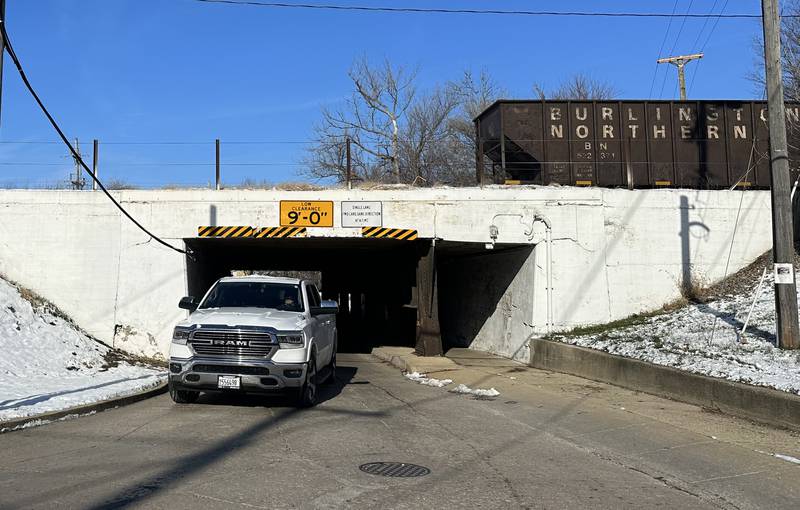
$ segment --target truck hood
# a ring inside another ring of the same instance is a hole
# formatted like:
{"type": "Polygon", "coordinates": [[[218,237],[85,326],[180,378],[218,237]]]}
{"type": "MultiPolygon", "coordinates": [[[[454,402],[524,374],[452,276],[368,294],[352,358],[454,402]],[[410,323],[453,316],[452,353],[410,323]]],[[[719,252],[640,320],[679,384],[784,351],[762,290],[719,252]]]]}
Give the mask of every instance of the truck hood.
{"type": "Polygon", "coordinates": [[[302,329],[306,321],[303,313],[260,308],[216,308],[214,309],[199,309],[192,313],[187,320],[181,322],[180,326],[189,326],[196,325],[201,326],[222,325],[231,327],[242,326],[268,327],[281,331],[297,331],[302,329]]]}

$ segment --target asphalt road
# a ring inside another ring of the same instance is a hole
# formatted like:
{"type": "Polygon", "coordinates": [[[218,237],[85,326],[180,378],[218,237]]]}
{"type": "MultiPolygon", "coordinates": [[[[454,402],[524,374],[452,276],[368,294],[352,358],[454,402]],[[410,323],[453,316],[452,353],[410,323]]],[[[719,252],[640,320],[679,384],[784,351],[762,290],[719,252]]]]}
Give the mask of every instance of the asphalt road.
{"type": "MultiPolygon", "coordinates": [[[[397,370],[367,355],[342,356],[338,383],[323,392],[324,402],[311,410],[295,410],[279,399],[205,397],[193,405],[174,405],[166,395],[98,414],[0,435],[0,508],[295,508],[691,508],[800,508],[800,467],[739,444],[716,442],[695,429],[647,417],[645,413],[624,411],[625,400],[637,394],[613,392],[598,399],[605,387],[596,383],[584,384],[535,371],[529,376],[556,382],[554,386],[517,380],[495,400],[482,400],[408,382],[397,370]],[[405,479],[376,476],[359,471],[360,464],[379,461],[415,463],[431,469],[427,476],[405,479]]],[[[645,400],[674,418],[681,411],[650,396],[645,400]]],[[[683,421],[701,420],[704,415],[688,411],[683,421]]],[[[797,438],[790,434],[781,439],[786,445],[797,438]]]]}

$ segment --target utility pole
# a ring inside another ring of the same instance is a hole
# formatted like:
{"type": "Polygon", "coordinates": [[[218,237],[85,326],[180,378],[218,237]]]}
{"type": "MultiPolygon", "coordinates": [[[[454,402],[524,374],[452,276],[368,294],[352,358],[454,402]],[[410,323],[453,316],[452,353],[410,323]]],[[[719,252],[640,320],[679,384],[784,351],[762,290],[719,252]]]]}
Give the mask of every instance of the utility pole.
{"type": "Polygon", "coordinates": [[[349,136],[346,139],[346,183],[348,189],[352,189],[352,170],[351,147],[351,140],[349,136]]]}
{"type": "Polygon", "coordinates": [[[677,67],[680,87],[680,99],[684,102],[687,98],[686,93],[685,72],[684,67],[690,61],[703,58],[704,54],[699,53],[695,54],[662,58],[657,60],[658,64],[666,63],[674,65],[677,67]]]}
{"type": "Polygon", "coordinates": [[[786,122],[782,77],[780,33],[780,20],[777,0],[762,0],[765,66],[767,89],[771,174],[771,192],[774,272],[778,346],[789,350],[800,348],[800,329],[798,325],[798,306],[793,258],[794,254],[789,165],[787,145],[786,122]]]}
{"type": "Polygon", "coordinates": [[[215,167],[216,170],[215,175],[215,190],[221,190],[220,177],[220,140],[216,138],[215,143],[216,150],[215,167]]]}
{"type": "Polygon", "coordinates": [[[99,143],[97,139],[93,139],[93,155],[92,172],[96,178],[92,180],[92,190],[95,191],[97,190],[97,181],[95,180],[98,176],[98,167],[99,147],[99,143]]]}

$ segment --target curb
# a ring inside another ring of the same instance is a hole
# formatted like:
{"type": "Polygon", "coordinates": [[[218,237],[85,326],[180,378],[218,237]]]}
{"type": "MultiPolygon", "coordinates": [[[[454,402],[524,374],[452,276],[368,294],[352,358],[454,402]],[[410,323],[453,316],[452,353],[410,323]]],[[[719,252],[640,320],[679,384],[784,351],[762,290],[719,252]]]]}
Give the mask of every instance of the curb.
{"type": "Polygon", "coordinates": [[[149,389],[142,392],[75,407],[63,410],[6,421],[0,421],[0,433],[12,432],[17,429],[32,422],[41,421],[45,423],[58,420],[71,415],[83,415],[132,404],[167,392],[167,382],[165,381],[157,386],[149,389]]]}
{"type": "Polygon", "coordinates": [[[384,347],[377,347],[372,350],[371,354],[381,360],[385,361],[394,366],[402,371],[411,372],[426,373],[439,372],[458,369],[460,367],[455,362],[443,356],[431,357],[421,357],[414,354],[414,350],[410,348],[384,347]]]}
{"type": "Polygon", "coordinates": [[[530,366],[539,369],[565,373],[695,405],[716,410],[728,414],[771,425],[800,431],[800,396],[768,388],[749,385],[682,371],[677,369],[619,356],[596,350],[548,340],[534,339],[531,343],[531,359],[530,366]]]}

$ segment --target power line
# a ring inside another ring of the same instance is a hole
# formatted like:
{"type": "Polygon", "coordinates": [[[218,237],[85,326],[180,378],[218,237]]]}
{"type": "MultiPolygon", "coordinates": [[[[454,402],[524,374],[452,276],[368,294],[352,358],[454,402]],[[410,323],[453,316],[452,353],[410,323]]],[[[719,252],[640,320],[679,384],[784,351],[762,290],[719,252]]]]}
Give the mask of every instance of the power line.
{"type": "MultiPolygon", "coordinates": [[[[710,18],[715,16],[709,14],[701,13],[678,15],[666,13],[648,12],[559,11],[506,10],[488,9],[390,7],[383,7],[356,5],[320,4],[269,2],[264,2],[252,0],[194,0],[198,2],[207,3],[274,8],[303,9],[396,13],[441,14],[501,15],[565,17],[609,17],[632,18],[674,18],[678,17],[691,18],[710,18]]],[[[761,19],[761,14],[737,13],[722,16],[728,19],[761,19]]],[[[799,14],[784,16],[785,17],[800,17],[799,14]]]]}
{"type": "MultiPolygon", "coordinates": [[[[690,0],[685,14],[680,15],[683,19],[678,32],[669,53],[670,55],[674,55],[674,52],[685,25],[687,18],[691,15],[690,11],[693,4],[694,0],[690,0]]],[[[664,77],[660,91],[659,98],[663,97],[663,93],[669,72],[665,72],[664,77]]],[[[676,83],[676,89],[677,87],[677,81],[676,83]]],[[[675,94],[673,94],[674,99],[675,94]]]]}
{"type": "MultiPolygon", "coordinates": [[[[691,47],[691,49],[697,48],[699,42],[708,24],[710,18],[706,18],[703,23],[699,32],[696,38],[691,47]]],[[[714,2],[709,10],[709,14],[713,14],[714,11],[717,5],[719,0],[714,0],[714,2]]]]}
{"type": "MultiPolygon", "coordinates": [[[[672,18],[669,18],[667,29],[661,43],[658,53],[658,59],[662,58],[662,53],[670,31],[672,24],[672,18]]],[[[656,81],[659,67],[657,62],[656,62],[648,98],[652,98],[653,89],[656,81]]],[[[672,11],[673,16],[677,9],[678,4],[679,0],[675,0],[672,11]]]]}
{"type": "Polygon", "coordinates": [[[75,159],[87,173],[96,182],[98,186],[117,208],[135,225],[143,232],[163,246],[175,251],[191,257],[191,254],[184,250],[170,244],[152,233],[140,223],[129,213],[122,206],[109,192],[103,184],[85,163],[80,155],[72,145],[56,121],[47,109],[29,81],[15,52],[9,36],[6,30],[4,20],[0,20],[0,31],[5,42],[5,49],[9,56],[12,60],[25,86],[49,121],[58,134],[63,143],[68,147],[72,155],[75,159]]]}
{"type": "MultiPolygon", "coordinates": [[[[113,141],[102,141],[102,145],[213,145],[216,143],[213,141],[113,141]]],[[[285,144],[303,144],[320,143],[323,141],[316,139],[310,139],[306,140],[262,140],[240,141],[241,140],[222,141],[222,145],[262,145],[285,144]]],[[[22,145],[29,144],[34,145],[38,144],[45,145],[60,145],[64,142],[51,140],[0,140],[0,144],[18,144],[22,145]]]]}
{"type": "MultiPolygon", "coordinates": [[[[138,166],[143,167],[187,166],[185,167],[198,166],[214,166],[216,163],[196,162],[153,162],[151,163],[109,163],[113,166],[118,167],[134,167],[138,166]]],[[[248,167],[271,166],[304,166],[304,163],[292,162],[283,162],[255,163],[250,162],[244,163],[239,163],[234,162],[230,163],[223,163],[223,166],[244,166],[248,167]]],[[[5,166],[67,166],[71,163],[64,162],[62,163],[44,162],[14,162],[2,161],[0,165],[5,166]]]]}
{"type": "MultiPolygon", "coordinates": [[[[720,19],[728,5],[729,1],[730,0],[726,0],[722,7],[718,16],[716,20],[708,34],[699,52],[703,53],[710,40],[716,29],[720,19]]],[[[698,71],[699,63],[698,64],[693,71],[692,78],[689,87],[690,91],[691,89],[698,71]]],[[[788,17],[787,15],[782,17],[788,17]]]]}

